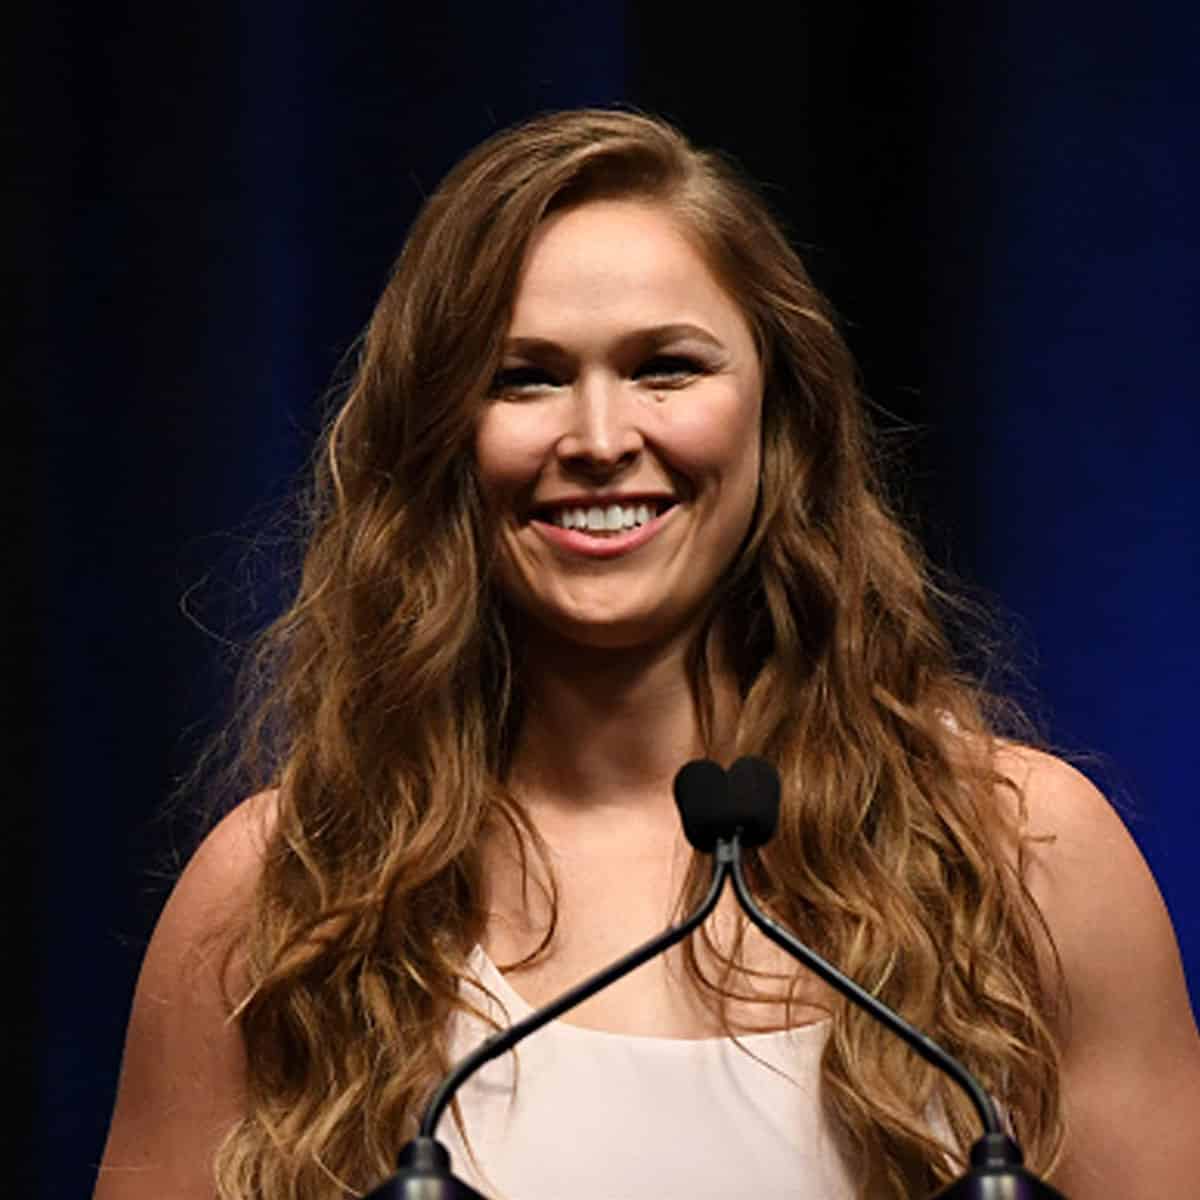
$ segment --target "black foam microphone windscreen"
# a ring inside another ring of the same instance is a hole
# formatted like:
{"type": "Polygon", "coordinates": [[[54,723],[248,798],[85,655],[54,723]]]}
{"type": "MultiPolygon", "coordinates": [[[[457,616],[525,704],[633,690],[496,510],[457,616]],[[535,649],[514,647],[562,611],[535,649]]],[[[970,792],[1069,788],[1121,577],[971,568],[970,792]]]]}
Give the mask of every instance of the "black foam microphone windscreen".
{"type": "Polygon", "coordinates": [[[736,823],[740,831],[740,844],[746,848],[764,845],[774,834],[778,821],[781,785],[778,773],[770,763],[760,757],[744,756],[733,763],[727,774],[728,785],[736,816],[736,823]]]}
{"type": "Polygon", "coordinates": [[[674,794],[685,835],[692,846],[701,852],[712,853],[719,837],[732,837],[737,825],[737,815],[732,804],[726,771],[718,764],[706,758],[687,762],[676,775],[673,786],[674,794]]]}

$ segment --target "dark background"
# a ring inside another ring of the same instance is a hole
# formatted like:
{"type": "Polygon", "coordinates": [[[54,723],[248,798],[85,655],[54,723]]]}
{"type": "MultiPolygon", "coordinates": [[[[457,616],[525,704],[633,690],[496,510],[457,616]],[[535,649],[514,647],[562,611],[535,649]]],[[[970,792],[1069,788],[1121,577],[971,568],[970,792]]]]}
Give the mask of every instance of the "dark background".
{"type": "Polygon", "coordinates": [[[12,504],[4,626],[9,848],[4,926],[17,1019],[8,1023],[3,1067],[19,1112],[8,1182],[13,1195],[84,1196],[102,1146],[137,963],[166,888],[167,850],[183,836],[155,815],[225,708],[229,636],[261,626],[279,602],[267,547],[251,588],[254,536],[296,477],[318,422],[320,397],[367,315],[418,204],[454,160],[493,130],[545,108],[624,102],[668,114],[699,142],[725,148],[762,182],[843,315],[872,399],[892,416],[904,492],[936,558],[994,596],[1019,630],[1020,656],[1055,745],[1096,756],[1087,769],[1120,801],[1172,909],[1193,988],[1200,979],[1200,892],[1195,881],[1197,614],[1198,411],[1200,24],[1193,6],[1150,0],[1106,18],[1092,4],[798,5],[784,22],[772,6],[745,2],[702,13],[696,5],[482,4],[137,3],[24,5],[9,32],[8,221],[19,306],[5,368],[6,498],[12,504]]]}

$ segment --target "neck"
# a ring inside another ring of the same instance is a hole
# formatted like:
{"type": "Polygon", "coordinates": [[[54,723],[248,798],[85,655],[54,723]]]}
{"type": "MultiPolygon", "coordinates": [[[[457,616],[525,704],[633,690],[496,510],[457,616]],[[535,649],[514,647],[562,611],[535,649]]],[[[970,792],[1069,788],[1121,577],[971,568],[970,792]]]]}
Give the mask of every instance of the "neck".
{"type": "Polygon", "coordinates": [[[528,646],[521,677],[527,703],[510,775],[512,786],[530,808],[580,814],[600,810],[655,808],[669,810],[672,823],[671,783],[682,763],[702,755],[725,759],[731,750],[737,709],[737,690],[729,673],[713,670],[714,722],[711,745],[703,744],[695,699],[688,681],[686,644],[678,641],[633,652],[596,649],[542,637],[528,646]]]}

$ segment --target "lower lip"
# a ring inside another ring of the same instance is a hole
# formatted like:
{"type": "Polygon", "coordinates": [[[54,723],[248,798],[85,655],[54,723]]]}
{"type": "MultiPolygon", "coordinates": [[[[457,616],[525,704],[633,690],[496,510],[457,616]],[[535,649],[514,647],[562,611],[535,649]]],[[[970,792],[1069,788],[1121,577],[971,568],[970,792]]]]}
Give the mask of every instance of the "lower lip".
{"type": "Polygon", "coordinates": [[[595,559],[607,559],[621,556],[635,550],[655,537],[665,524],[679,508],[675,505],[668,510],[641,526],[613,535],[598,537],[573,529],[566,529],[552,523],[535,519],[531,521],[532,527],[545,539],[556,547],[573,554],[595,559]]]}

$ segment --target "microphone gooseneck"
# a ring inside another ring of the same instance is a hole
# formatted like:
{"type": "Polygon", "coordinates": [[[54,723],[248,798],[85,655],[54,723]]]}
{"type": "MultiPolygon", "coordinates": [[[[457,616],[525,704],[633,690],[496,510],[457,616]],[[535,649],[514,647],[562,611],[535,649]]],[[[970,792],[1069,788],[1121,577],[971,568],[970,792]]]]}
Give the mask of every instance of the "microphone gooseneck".
{"type": "Polygon", "coordinates": [[[780,783],[776,770],[761,758],[745,757],[732,764],[727,776],[738,832],[734,839],[731,870],[734,893],[749,918],[766,936],[809,968],[812,972],[895,1034],[925,1061],[951,1078],[969,1096],[985,1131],[971,1149],[969,1173],[939,1192],[933,1200],[1064,1200],[1059,1193],[1024,1168],[1021,1147],[1005,1132],[994,1101],[967,1068],[931,1039],[772,920],[757,904],[745,879],[740,852],[742,845],[764,845],[774,833],[778,818],[780,783]],[[748,833],[754,841],[743,841],[748,833]]]}
{"type": "MultiPolygon", "coordinates": [[[[994,1102],[970,1072],[940,1046],[770,918],[758,905],[746,882],[739,853],[732,863],[733,886],[739,902],[749,918],[767,937],[799,960],[825,982],[856,1005],[868,1011],[926,1061],[955,1080],[971,1099],[986,1133],[1004,1133],[994,1102]]],[[[735,762],[728,772],[729,787],[735,808],[747,814],[746,825],[757,830],[767,827],[773,834],[778,818],[780,783],[776,770],[761,758],[746,757],[735,762]]]]}

